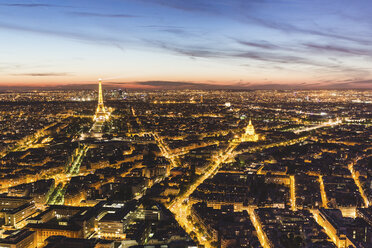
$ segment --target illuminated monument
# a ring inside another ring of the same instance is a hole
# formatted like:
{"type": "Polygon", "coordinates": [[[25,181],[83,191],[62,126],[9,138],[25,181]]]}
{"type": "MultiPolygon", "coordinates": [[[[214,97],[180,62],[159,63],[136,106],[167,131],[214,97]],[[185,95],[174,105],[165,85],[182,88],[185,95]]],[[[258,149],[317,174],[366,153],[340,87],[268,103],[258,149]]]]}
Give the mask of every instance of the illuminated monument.
{"type": "Polygon", "coordinates": [[[250,119],[249,123],[245,129],[245,132],[242,137],[242,142],[247,142],[249,141],[254,142],[258,140],[259,139],[259,135],[255,133],[255,130],[253,125],[250,119]]]}
{"type": "Polygon", "coordinates": [[[109,114],[106,109],[103,102],[103,97],[102,88],[101,79],[99,79],[99,83],[98,98],[98,103],[96,111],[94,117],[94,121],[100,122],[104,122],[109,119],[109,114]]]}

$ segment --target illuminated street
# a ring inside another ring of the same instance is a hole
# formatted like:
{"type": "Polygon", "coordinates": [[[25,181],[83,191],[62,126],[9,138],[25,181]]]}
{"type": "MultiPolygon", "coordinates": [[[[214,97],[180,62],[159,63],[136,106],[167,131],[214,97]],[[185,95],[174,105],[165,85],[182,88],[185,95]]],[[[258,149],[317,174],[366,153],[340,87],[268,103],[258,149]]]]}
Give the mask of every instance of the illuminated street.
{"type": "Polygon", "coordinates": [[[320,189],[321,195],[323,206],[325,208],[329,207],[328,206],[328,202],[327,195],[326,195],[324,183],[323,178],[322,176],[319,176],[320,189]]]}
{"type": "Polygon", "coordinates": [[[66,166],[66,173],[69,175],[77,175],[79,174],[80,166],[83,160],[85,155],[89,148],[87,145],[80,146],[82,147],[77,148],[76,153],[75,151],[76,156],[72,156],[72,160],[70,164],[66,166]]]}
{"type": "Polygon", "coordinates": [[[168,207],[175,215],[178,222],[183,226],[184,226],[187,232],[195,231],[199,243],[204,245],[206,247],[211,247],[211,244],[204,238],[202,234],[197,232],[190,221],[187,218],[188,214],[187,214],[189,207],[188,205],[183,205],[183,203],[195,190],[205,180],[218,171],[219,167],[226,161],[234,156],[233,150],[239,145],[235,142],[230,142],[225,151],[221,152],[221,153],[218,157],[213,159],[211,164],[206,172],[197,179],[193,184],[189,186],[185,193],[173,200],[171,204],[168,207]]]}
{"type": "Polygon", "coordinates": [[[250,209],[249,214],[250,214],[251,220],[257,232],[258,237],[263,248],[269,248],[271,247],[269,242],[263,229],[262,228],[261,224],[257,218],[256,214],[255,213],[254,209],[250,209]]]}
{"type": "Polygon", "coordinates": [[[296,203],[296,193],[295,182],[295,178],[292,174],[290,177],[290,193],[291,197],[290,195],[291,201],[291,208],[294,212],[295,211],[297,210],[296,203]]]}
{"type": "Polygon", "coordinates": [[[352,177],[353,178],[355,183],[358,188],[359,192],[360,193],[362,198],[364,202],[365,207],[369,207],[370,204],[368,199],[361,185],[359,178],[359,173],[354,171],[354,166],[358,161],[360,159],[356,159],[356,160],[350,163],[349,162],[348,169],[350,170],[352,177]]]}
{"type": "Polygon", "coordinates": [[[322,123],[322,124],[310,127],[302,128],[304,129],[295,130],[294,133],[298,134],[302,132],[306,132],[314,130],[321,128],[327,127],[331,127],[333,126],[342,124],[342,120],[340,119],[338,119],[334,121],[330,120],[328,122],[322,123]]]}
{"type": "Polygon", "coordinates": [[[330,238],[334,244],[338,247],[341,247],[338,244],[338,236],[328,228],[324,221],[319,215],[319,212],[317,210],[313,210],[311,211],[313,215],[315,220],[316,220],[319,225],[323,227],[326,233],[330,238]]]}

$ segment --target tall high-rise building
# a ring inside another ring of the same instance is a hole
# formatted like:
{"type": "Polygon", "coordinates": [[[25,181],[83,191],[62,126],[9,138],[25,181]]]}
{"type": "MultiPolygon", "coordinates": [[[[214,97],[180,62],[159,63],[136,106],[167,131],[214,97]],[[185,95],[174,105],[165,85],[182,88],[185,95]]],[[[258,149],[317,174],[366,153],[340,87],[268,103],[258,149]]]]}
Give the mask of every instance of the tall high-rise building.
{"type": "Polygon", "coordinates": [[[106,109],[103,102],[103,96],[101,79],[99,79],[98,97],[98,103],[96,111],[94,118],[95,121],[103,122],[107,120],[109,118],[109,114],[106,109]]]}

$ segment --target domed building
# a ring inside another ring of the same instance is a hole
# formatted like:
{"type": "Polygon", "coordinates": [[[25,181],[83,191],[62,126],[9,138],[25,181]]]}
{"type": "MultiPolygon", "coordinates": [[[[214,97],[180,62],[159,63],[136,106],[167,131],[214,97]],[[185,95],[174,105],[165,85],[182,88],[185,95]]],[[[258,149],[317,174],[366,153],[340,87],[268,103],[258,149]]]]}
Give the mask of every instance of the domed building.
{"type": "Polygon", "coordinates": [[[258,141],[259,137],[259,135],[255,133],[255,130],[253,125],[251,119],[250,119],[249,123],[245,129],[245,132],[242,137],[242,142],[253,142],[258,141]]]}

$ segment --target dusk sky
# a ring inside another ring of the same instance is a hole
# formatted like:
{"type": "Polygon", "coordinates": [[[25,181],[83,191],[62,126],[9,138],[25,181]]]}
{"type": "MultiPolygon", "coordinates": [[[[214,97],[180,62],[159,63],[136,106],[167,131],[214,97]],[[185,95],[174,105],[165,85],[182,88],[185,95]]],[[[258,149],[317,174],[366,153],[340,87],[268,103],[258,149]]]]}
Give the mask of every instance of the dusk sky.
{"type": "Polygon", "coordinates": [[[291,87],[314,88],[372,88],[372,1],[346,0],[159,0],[118,0],[10,1],[0,0],[0,86],[90,84],[95,83],[99,77],[107,84],[119,83],[122,87],[187,87],[192,85],[239,88],[286,88],[291,87]]]}

